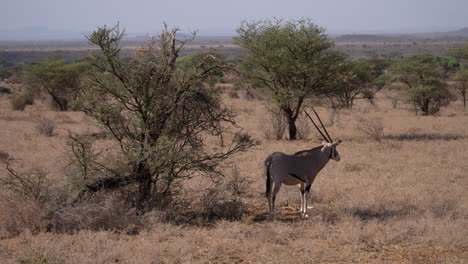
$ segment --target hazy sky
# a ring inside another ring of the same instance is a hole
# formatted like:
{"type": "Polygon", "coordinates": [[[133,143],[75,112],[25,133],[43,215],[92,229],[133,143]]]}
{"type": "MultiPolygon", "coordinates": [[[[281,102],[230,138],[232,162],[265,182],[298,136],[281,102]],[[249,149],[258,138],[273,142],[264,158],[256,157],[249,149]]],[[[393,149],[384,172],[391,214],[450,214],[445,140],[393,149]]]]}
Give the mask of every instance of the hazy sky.
{"type": "Polygon", "coordinates": [[[130,33],[140,34],[158,32],[163,22],[167,22],[170,26],[178,26],[186,30],[199,29],[199,35],[233,35],[242,20],[272,18],[297,19],[303,17],[309,17],[317,24],[326,28],[330,34],[356,33],[399,33],[445,31],[468,27],[468,0],[282,0],[191,0],[83,0],[0,0],[0,40],[33,39],[81,38],[101,24],[113,25],[118,21],[130,33]]]}

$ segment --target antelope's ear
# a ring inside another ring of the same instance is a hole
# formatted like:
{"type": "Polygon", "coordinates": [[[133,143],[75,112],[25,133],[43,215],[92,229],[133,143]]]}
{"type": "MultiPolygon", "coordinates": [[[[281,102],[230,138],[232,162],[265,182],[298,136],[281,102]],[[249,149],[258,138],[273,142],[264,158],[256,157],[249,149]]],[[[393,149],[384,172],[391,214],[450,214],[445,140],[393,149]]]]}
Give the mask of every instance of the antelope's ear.
{"type": "Polygon", "coordinates": [[[325,141],[323,141],[322,144],[323,146],[321,150],[322,152],[325,151],[326,148],[330,148],[332,145],[332,144],[325,141]]]}
{"type": "Polygon", "coordinates": [[[332,145],[335,146],[337,146],[342,143],[342,140],[338,140],[338,141],[333,143],[332,145]]]}

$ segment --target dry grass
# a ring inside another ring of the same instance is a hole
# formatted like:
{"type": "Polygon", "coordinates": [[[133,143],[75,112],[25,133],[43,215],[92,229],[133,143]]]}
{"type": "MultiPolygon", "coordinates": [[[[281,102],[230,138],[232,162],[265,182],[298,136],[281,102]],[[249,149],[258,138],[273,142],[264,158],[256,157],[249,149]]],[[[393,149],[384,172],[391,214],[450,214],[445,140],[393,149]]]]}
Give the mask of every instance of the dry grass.
{"type": "MultiPolygon", "coordinates": [[[[437,117],[415,116],[410,107],[401,103],[395,110],[390,100],[381,95],[376,101],[377,108],[360,101],[355,110],[340,112],[340,122],[326,128],[334,138],[345,140],[338,149],[342,159],[339,163],[331,161],[318,176],[312,188],[310,217],[302,220],[298,214],[300,201],[297,187],[283,187],[278,196],[277,220],[273,222],[267,220],[262,164],[264,157],[275,150],[290,153],[316,146],[319,142],[315,140],[285,141],[267,141],[252,151],[234,158],[235,171],[227,170],[229,176],[250,180],[251,184],[231,187],[246,192],[234,198],[235,191],[224,189],[210,195],[206,190],[209,183],[199,177],[187,182],[187,207],[192,207],[208,215],[222,214],[228,209],[238,209],[230,220],[213,220],[210,225],[193,225],[170,220],[156,211],[141,217],[125,214],[118,201],[106,200],[86,208],[78,207],[63,216],[62,224],[92,226],[86,230],[78,229],[73,232],[45,232],[42,226],[45,217],[39,205],[3,193],[12,203],[8,206],[0,201],[0,263],[265,263],[466,263],[468,259],[468,201],[466,197],[468,185],[468,120],[459,101],[452,105],[437,117]],[[356,130],[357,118],[379,118],[385,125],[385,137],[391,144],[379,145],[356,130]],[[23,222],[22,226],[14,225],[18,218],[23,222]],[[134,226],[138,232],[126,232],[134,226]]],[[[7,96],[0,99],[0,150],[14,157],[21,157],[23,162],[52,168],[51,176],[57,183],[64,182],[64,174],[59,168],[68,129],[78,133],[97,131],[90,121],[80,113],[63,113],[51,112],[39,104],[27,107],[23,113],[11,112],[7,96]],[[38,112],[57,123],[56,137],[40,137],[34,130],[38,112]]],[[[227,95],[224,102],[238,110],[240,124],[256,138],[264,138],[257,124],[267,112],[260,102],[241,99],[232,99],[227,95]]],[[[328,109],[318,108],[319,114],[324,118],[330,113],[328,109]]],[[[178,211],[174,211],[171,216],[176,218],[178,211]]]]}
{"type": "Polygon", "coordinates": [[[56,126],[55,122],[47,118],[40,118],[37,122],[36,126],[36,130],[38,131],[40,135],[44,135],[50,137],[55,135],[54,129],[55,131],[56,126]]]}

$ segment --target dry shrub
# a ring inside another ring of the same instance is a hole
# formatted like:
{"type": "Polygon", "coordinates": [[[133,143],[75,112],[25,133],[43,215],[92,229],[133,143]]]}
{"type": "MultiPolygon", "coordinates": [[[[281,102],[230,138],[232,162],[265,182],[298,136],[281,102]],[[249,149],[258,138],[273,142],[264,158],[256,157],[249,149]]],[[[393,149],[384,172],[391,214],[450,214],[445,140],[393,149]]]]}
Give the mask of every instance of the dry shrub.
{"type": "Polygon", "coordinates": [[[2,152],[0,155],[0,165],[3,165],[6,171],[5,175],[0,178],[0,188],[16,194],[24,196],[41,204],[46,203],[50,198],[50,191],[51,182],[49,179],[49,173],[38,167],[27,168],[24,163],[18,163],[18,161],[11,157],[6,153],[2,152]]]}
{"type": "Polygon", "coordinates": [[[359,117],[358,116],[357,121],[356,129],[372,139],[376,141],[380,144],[382,144],[385,138],[383,121],[379,118],[365,118],[359,117]]]}
{"type": "Polygon", "coordinates": [[[64,112],[58,114],[53,118],[55,119],[57,123],[66,124],[77,124],[78,122],[76,121],[68,115],[67,116],[64,112]]]}
{"type": "Polygon", "coordinates": [[[49,178],[49,173],[37,167],[28,168],[24,164],[17,161],[5,152],[0,152],[0,160],[1,170],[5,169],[5,173],[0,175],[0,213],[0,237],[8,237],[15,236],[24,230],[28,230],[36,232],[41,230],[42,220],[48,209],[46,209],[54,200],[51,190],[51,182],[49,178]]]}
{"type": "Polygon", "coordinates": [[[240,98],[240,97],[237,91],[231,90],[228,94],[230,98],[234,98],[236,99],[240,98]]]}
{"type": "Polygon", "coordinates": [[[222,190],[218,188],[212,188],[207,191],[200,199],[197,206],[195,208],[199,213],[204,222],[207,224],[217,220],[227,220],[231,221],[240,220],[247,213],[247,209],[245,204],[240,200],[236,198],[231,198],[222,190]]]}
{"type": "Polygon", "coordinates": [[[209,188],[201,197],[195,206],[195,210],[199,211],[204,221],[210,223],[216,220],[227,220],[231,221],[240,220],[244,215],[248,213],[247,207],[240,198],[248,196],[251,192],[250,187],[253,181],[250,177],[242,173],[238,167],[234,166],[232,169],[231,174],[226,176],[223,180],[217,183],[213,188],[209,188]]]}
{"type": "Polygon", "coordinates": [[[10,157],[10,156],[7,152],[1,151],[0,152],[0,162],[6,162],[10,157]]]}
{"type": "Polygon", "coordinates": [[[72,233],[81,230],[86,230],[99,231],[103,230],[121,232],[129,234],[134,234],[144,227],[143,218],[137,214],[136,210],[133,208],[124,200],[115,195],[109,194],[102,197],[92,197],[92,199],[84,200],[77,204],[63,207],[57,210],[51,211],[44,220],[47,226],[47,230],[62,233],[72,233]]]}
{"type": "Polygon", "coordinates": [[[167,206],[161,210],[154,210],[146,214],[145,221],[162,222],[180,225],[211,226],[216,222],[221,220],[234,221],[242,219],[249,211],[242,198],[251,197],[251,185],[253,181],[250,177],[243,174],[237,166],[234,166],[230,174],[226,175],[226,177],[209,187],[204,187],[201,194],[194,191],[184,191],[175,198],[170,206],[167,206]]]}
{"type": "Polygon", "coordinates": [[[83,134],[83,136],[87,136],[93,138],[97,140],[105,139],[109,139],[113,136],[108,132],[103,130],[104,131],[93,132],[89,130],[83,134]]]}
{"type": "Polygon", "coordinates": [[[204,188],[202,194],[192,191],[187,191],[180,194],[174,200],[170,207],[167,207],[160,211],[153,211],[149,215],[156,215],[157,221],[181,225],[209,226],[220,220],[234,221],[242,219],[249,211],[242,198],[250,197],[251,191],[250,185],[254,182],[252,179],[241,172],[238,167],[234,166],[230,174],[226,175],[226,177],[210,186],[204,188]]]}
{"type": "Polygon", "coordinates": [[[59,264],[66,263],[64,251],[64,247],[62,243],[56,244],[52,242],[48,241],[34,240],[34,236],[29,232],[25,232],[21,237],[22,240],[25,241],[24,244],[17,254],[15,263],[26,264],[59,264]]]}
{"type": "Polygon", "coordinates": [[[29,230],[35,232],[40,230],[41,220],[45,214],[45,210],[43,210],[41,204],[23,195],[13,193],[2,190],[2,194],[0,194],[0,239],[2,239],[16,236],[25,230],[29,230]]]}
{"type": "Polygon", "coordinates": [[[287,121],[285,116],[282,112],[281,110],[269,109],[266,117],[261,124],[260,130],[261,130],[265,139],[269,139],[280,140],[282,139],[284,134],[287,127],[287,121]]]}
{"type": "Polygon", "coordinates": [[[400,102],[399,98],[398,96],[388,95],[387,94],[386,98],[391,101],[391,102],[393,109],[396,109],[398,106],[400,102]]]}
{"type": "Polygon", "coordinates": [[[360,163],[346,163],[344,169],[348,172],[358,172],[364,170],[366,166],[366,164],[360,163]]]}
{"type": "Polygon", "coordinates": [[[244,175],[240,170],[238,166],[234,166],[232,169],[231,173],[225,180],[223,184],[224,187],[230,194],[231,195],[235,197],[240,197],[249,194],[250,190],[250,185],[254,182],[251,177],[244,175]]]}
{"type": "Polygon", "coordinates": [[[328,122],[332,127],[335,123],[336,122],[339,126],[340,124],[340,110],[342,109],[337,108],[333,108],[328,118],[328,122]]]}
{"type": "Polygon", "coordinates": [[[56,126],[55,122],[47,118],[40,118],[36,126],[36,130],[40,133],[38,134],[44,135],[50,137],[55,135],[54,129],[55,131],[56,126]]]}
{"type": "Polygon", "coordinates": [[[311,126],[310,122],[304,115],[300,115],[297,120],[296,123],[298,124],[296,125],[297,131],[297,135],[298,139],[308,139],[311,132],[311,126]]]}
{"type": "Polygon", "coordinates": [[[29,249],[31,250],[27,252],[17,258],[17,262],[20,264],[55,264],[66,263],[61,259],[59,255],[54,252],[50,252],[42,249],[43,250],[33,249],[29,249]]]}

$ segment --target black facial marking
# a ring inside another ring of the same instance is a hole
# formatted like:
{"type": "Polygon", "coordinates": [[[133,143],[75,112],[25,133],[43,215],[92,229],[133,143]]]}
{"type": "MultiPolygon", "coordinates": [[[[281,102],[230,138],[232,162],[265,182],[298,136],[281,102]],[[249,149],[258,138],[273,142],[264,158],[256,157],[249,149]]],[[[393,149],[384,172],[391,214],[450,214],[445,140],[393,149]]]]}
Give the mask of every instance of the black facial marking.
{"type": "Polygon", "coordinates": [[[331,148],[330,159],[334,159],[336,156],[336,152],[335,154],[336,151],[334,147],[331,148]]]}

